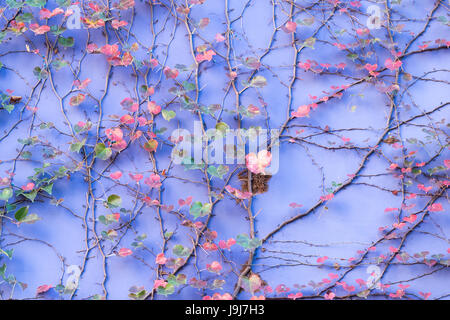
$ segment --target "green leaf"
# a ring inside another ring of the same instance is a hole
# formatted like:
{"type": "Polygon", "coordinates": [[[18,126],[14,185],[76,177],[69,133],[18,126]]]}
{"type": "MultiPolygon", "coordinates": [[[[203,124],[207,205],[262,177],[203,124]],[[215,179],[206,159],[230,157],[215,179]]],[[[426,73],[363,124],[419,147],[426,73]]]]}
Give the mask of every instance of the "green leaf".
{"type": "Polygon", "coordinates": [[[42,219],[36,214],[34,213],[32,214],[30,214],[26,216],[23,220],[20,221],[23,223],[32,224],[42,219]]]}
{"type": "Polygon", "coordinates": [[[164,287],[161,286],[157,288],[157,293],[162,295],[166,295],[166,296],[174,293],[175,289],[175,287],[171,284],[169,283],[164,287]]]}
{"type": "Polygon", "coordinates": [[[107,204],[109,208],[115,208],[119,207],[122,203],[122,200],[120,196],[113,194],[114,195],[110,195],[107,200],[107,204]]]}
{"type": "Polygon", "coordinates": [[[353,53],[349,53],[347,56],[347,58],[352,59],[350,60],[355,61],[358,57],[358,55],[353,53]]]}
{"type": "Polygon", "coordinates": [[[219,165],[217,168],[213,166],[209,166],[207,170],[207,172],[211,175],[219,178],[222,179],[225,174],[229,171],[229,167],[227,166],[219,165]]]}
{"type": "Polygon", "coordinates": [[[20,222],[25,219],[25,218],[27,215],[29,210],[29,206],[25,207],[23,207],[16,211],[15,215],[15,219],[20,222]]]}
{"type": "Polygon", "coordinates": [[[56,36],[61,35],[66,29],[67,28],[56,26],[58,25],[52,25],[51,27],[50,25],[51,32],[56,36]]]}
{"type": "Polygon", "coordinates": [[[356,296],[367,299],[367,297],[370,293],[370,290],[366,290],[362,291],[356,294],[358,295],[356,296]]]}
{"type": "Polygon", "coordinates": [[[162,115],[165,120],[169,121],[175,117],[176,115],[176,113],[174,111],[170,110],[163,109],[162,111],[162,115]]]}
{"type": "Polygon", "coordinates": [[[306,48],[307,47],[314,49],[314,45],[316,41],[316,38],[312,37],[311,37],[307,39],[306,39],[303,44],[306,48]]]}
{"type": "Polygon", "coordinates": [[[57,4],[60,6],[67,7],[71,5],[71,0],[56,0],[57,4]]]}
{"type": "Polygon", "coordinates": [[[183,257],[188,256],[190,252],[189,248],[183,246],[183,245],[177,244],[179,245],[175,245],[172,250],[173,254],[177,255],[175,256],[183,257]]]}
{"type": "Polygon", "coordinates": [[[236,243],[241,246],[248,250],[251,250],[256,248],[262,245],[262,241],[257,238],[254,238],[250,239],[250,237],[246,234],[239,234],[236,238],[236,243]]]}
{"type": "Polygon", "coordinates": [[[94,151],[96,157],[102,160],[106,160],[112,155],[112,151],[111,149],[106,147],[105,144],[101,143],[98,143],[95,147],[94,151]]]}
{"type": "Polygon", "coordinates": [[[224,284],[225,286],[226,281],[221,279],[216,279],[210,284],[210,288],[213,290],[219,289],[223,289],[224,284]]]}
{"type": "Polygon", "coordinates": [[[107,214],[106,216],[104,215],[99,216],[99,221],[104,224],[107,225],[117,222],[117,221],[114,215],[112,214],[107,214]]]}
{"type": "Polygon", "coordinates": [[[41,187],[41,189],[48,193],[50,196],[52,193],[53,183],[49,184],[44,187],[41,187]]]}
{"type": "Polygon", "coordinates": [[[27,160],[31,158],[32,154],[32,153],[28,151],[25,151],[21,153],[22,158],[27,160]]]}
{"type": "Polygon", "coordinates": [[[190,91],[192,91],[196,89],[196,88],[195,84],[190,82],[184,81],[183,80],[183,84],[182,82],[184,89],[185,87],[185,90],[189,92],[190,91]]]}
{"type": "MultiPolygon", "coordinates": [[[[14,249],[6,250],[6,249],[4,250],[0,248],[0,253],[4,254],[5,255],[10,259],[12,259],[12,257],[14,249]]],[[[0,275],[2,272],[3,269],[3,272],[6,271],[6,266],[4,264],[0,270],[0,275]],[[5,267],[3,267],[4,265],[5,267]]]]}
{"type": "Polygon", "coordinates": [[[147,295],[147,291],[146,290],[142,290],[136,293],[131,293],[128,295],[131,299],[136,300],[144,300],[147,295]]]}
{"type": "Polygon", "coordinates": [[[68,62],[64,60],[58,59],[54,60],[53,60],[51,64],[56,70],[57,71],[58,71],[64,67],[68,65],[68,62]]]}
{"type": "Polygon", "coordinates": [[[7,110],[10,115],[11,113],[14,109],[14,105],[12,104],[8,104],[4,106],[5,110],[7,110]]]}
{"type": "Polygon", "coordinates": [[[48,76],[48,72],[44,69],[42,69],[38,66],[34,68],[33,73],[39,80],[45,80],[48,76]]]}
{"type": "Polygon", "coordinates": [[[211,211],[212,207],[213,206],[209,203],[202,204],[202,203],[198,201],[194,203],[191,206],[189,211],[191,215],[193,215],[196,220],[198,217],[202,217],[208,215],[211,211]]]}
{"type": "Polygon", "coordinates": [[[444,24],[447,24],[447,18],[444,16],[439,16],[437,19],[438,21],[444,24]]]}
{"type": "Polygon", "coordinates": [[[297,24],[301,25],[310,26],[314,23],[315,19],[316,18],[312,17],[310,18],[306,18],[302,20],[296,20],[297,24]]]}
{"type": "Polygon", "coordinates": [[[58,39],[58,43],[65,47],[72,47],[74,44],[74,39],[73,37],[63,38],[65,37],[61,37],[58,39]]]}
{"type": "Polygon", "coordinates": [[[37,195],[38,189],[37,191],[36,189],[28,193],[22,193],[22,195],[31,201],[34,202],[35,199],[37,195]]]}
{"type": "Polygon", "coordinates": [[[204,163],[198,164],[194,163],[194,159],[190,157],[187,157],[182,160],[182,164],[185,168],[185,170],[190,170],[201,169],[204,167],[204,163]]]}
{"type": "Polygon", "coordinates": [[[35,7],[42,8],[46,5],[47,1],[48,0],[26,0],[26,4],[27,4],[32,7],[35,7]]]}
{"type": "Polygon", "coordinates": [[[257,75],[259,76],[256,76],[251,80],[250,85],[251,87],[262,88],[267,85],[267,81],[265,77],[261,76],[257,75]]]}
{"type": "Polygon", "coordinates": [[[261,64],[258,58],[254,57],[246,57],[244,61],[245,66],[249,68],[250,69],[260,69],[258,68],[262,65],[261,64]]]}
{"type": "Polygon", "coordinates": [[[176,278],[176,280],[177,284],[182,285],[182,284],[186,284],[187,280],[187,279],[186,275],[182,274],[178,274],[176,278]]]}
{"type": "Polygon", "coordinates": [[[218,122],[215,127],[216,130],[220,132],[224,135],[226,134],[226,131],[230,129],[230,128],[227,123],[223,122],[218,122]]]}
{"type": "Polygon", "coordinates": [[[11,188],[6,188],[4,189],[3,189],[0,195],[0,200],[8,201],[12,196],[13,194],[13,192],[11,188]]]}
{"type": "Polygon", "coordinates": [[[86,138],[84,139],[80,142],[75,142],[70,145],[70,150],[71,152],[75,152],[79,153],[81,148],[85,145],[86,141],[86,138]]]}
{"type": "Polygon", "coordinates": [[[21,15],[19,15],[16,19],[16,21],[23,22],[30,22],[33,18],[33,17],[32,13],[25,13],[21,15]]]}
{"type": "Polygon", "coordinates": [[[165,239],[169,239],[173,236],[173,232],[170,232],[168,231],[164,233],[164,237],[165,239]]]}
{"type": "Polygon", "coordinates": [[[262,284],[261,278],[256,274],[252,274],[251,276],[247,277],[243,277],[242,280],[241,286],[244,290],[253,294],[258,290],[261,288],[262,284]]]}
{"type": "Polygon", "coordinates": [[[13,8],[20,8],[25,4],[16,0],[6,0],[6,5],[7,3],[8,7],[13,8]]]}

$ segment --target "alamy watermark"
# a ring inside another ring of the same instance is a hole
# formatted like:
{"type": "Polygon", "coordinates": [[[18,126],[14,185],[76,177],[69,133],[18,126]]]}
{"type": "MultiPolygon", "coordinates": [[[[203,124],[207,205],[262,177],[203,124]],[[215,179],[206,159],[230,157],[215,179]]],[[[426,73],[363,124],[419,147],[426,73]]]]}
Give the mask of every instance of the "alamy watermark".
{"type": "Polygon", "coordinates": [[[367,8],[367,12],[370,16],[367,19],[366,24],[369,30],[370,29],[380,29],[381,27],[381,10],[379,6],[375,5],[371,5],[367,8]]]}
{"type": "Polygon", "coordinates": [[[82,29],[81,22],[81,10],[79,6],[77,5],[72,5],[68,7],[68,11],[73,13],[67,18],[66,25],[67,29],[74,30],[82,29]]]}
{"type": "MultiPolygon", "coordinates": [[[[382,13],[381,8],[377,5],[369,5],[366,11],[369,16],[366,21],[366,26],[367,24],[368,29],[381,29],[381,23],[382,13]]],[[[81,8],[77,5],[72,5],[68,7],[68,11],[71,13],[67,20],[66,25],[67,29],[76,30],[83,29],[81,22],[81,8]]]]}

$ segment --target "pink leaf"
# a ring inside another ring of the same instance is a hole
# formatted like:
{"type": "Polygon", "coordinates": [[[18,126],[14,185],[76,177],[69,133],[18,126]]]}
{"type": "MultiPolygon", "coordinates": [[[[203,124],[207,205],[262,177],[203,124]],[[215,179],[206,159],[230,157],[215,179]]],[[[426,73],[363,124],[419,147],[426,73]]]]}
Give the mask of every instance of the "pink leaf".
{"type": "Polygon", "coordinates": [[[427,207],[428,211],[434,212],[438,212],[443,211],[443,207],[442,204],[438,203],[434,203],[431,205],[427,207]]]}
{"type": "Polygon", "coordinates": [[[298,24],[292,21],[288,21],[282,28],[284,32],[288,33],[292,33],[296,31],[297,25],[298,24]]]}
{"type": "Polygon", "coordinates": [[[133,180],[137,183],[139,183],[139,181],[143,179],[143,175],[141,174],[133,174],[129,173],[130,178],[133,180]]]}
{"type": "Polygon", "coordinates": [[[180,200],[179,198],[178,203],[180,207],[187,205],[188,207],[192,202],[193,197],[191,196],[190,196],[185,199],[187,200],[181,199],[180,200]]]}
{"type": "Polygon", "coordinates": [[[398,60],[397,60],[394,62],[389,58],[385,60],[385,67],[393,71],[399,69],[402,65],[402,61],[398,60]]]}
{"type": "Polygon", "coordinates": [[[160,113],[162,108],[153,101],[148,101],[147,106],[148,110],[151,114],[156,115],[160,113]]]}
{"type": "Polygon", "coordinates": [[[131,112],[135,112],[138,111],[139,107],[139,104],[137,103],[132,99],[128,97],[126,98],[124,98],[120,103],[122,107],[126,110],[131,112]]]}
{"type": "Polygon", "coordinates": [[[364,67],[367,71],[372,72],[376,70],[378,66],[377,64],[370,65],[372,64],[366,64],[364,67]]]}
{"type": "Polygon", "coordinates": [[[329,194],[325,196],[322,196],[319,198],[323,201],[328,201],[334,198],[334,194],[332,193],[329,194]]]}
{"type": "Polygon", "coordinates": [[[293,202],[288,205],[293,208],[299,208],[303,206],[300,204],[298,204],[294,202],[293,202]]]}
{"type": "Polygon", "coordinates": [[[85,99],[86,95],[84,94],[79,93],[78,95],[74,96],[71,97],[69,101],[70,106],[77,106],[81,104],[85,99]]]}
{"type": "Polygon", "coordinates": [[[110,177],[115,180],[119,180],[122,176],[122,172],[121,171],[117,171],[115,172],[110,174],[110,177]]]}
{"type": "Polygon", "coordinates": [[[132,63],[133,59],[132,55],[128,52],[125,52],[122,57],[121,62],[120,60],[120,65],[124,66],[128,66],[132,63]]]}
{"type": "Polygon", "coordinates": [[[303,294],[300,292],[299,292],[295,294],[293,293],[289,294],[288,297],[290,299],[296,300],[297,299],[303,297],[303,294]]]}
{"type": "Polygon", "coordinates": [[[210,264],[207,264],[206,266],[209,271],[215,273],[219,273],[222,269],[222,267],[220,263],[216,261],[214,261],[210,264]]]}
{"type": "Polygon", "coordinates": [[[146,184],[152,188],[158,188],[162,185],[160,180],[161,180],[160,176],[156,174],[151,174],[150,177],[146,178],[144,182],[146,184]]]}
{"type": "Polygon", "coordinates": [[[450,159],[446,159],[448,160],[444,160],[444,165],[448,168],[450,168],[450,159]]]}
{"type": "Polygon", "coordinates": [[[199,53],[196,57],[197,62],[199,63],[203,61],[211,61],[213,56],[217,54],[212,50],[209,50],[203,53],[199,53]]]}
{"type": "Polygon", "coordinates": [[[203,28],[207,26],[208,26],[209,22],[210,24],[210,19],[208,18],[203,18],[200,20],[199,27],[199,28],[203,28]]]}
{"type": "Polygon", "coordinates": [[[399,250],[400,249],[390,246],[389,248],[390,252],[395,253],[397,253],[399,250]]]}
{"type": "Polygon", "coordinates": [[[42,285],[38,287],[36,291],[36,295],[37,295],[45,293],[50,290],[53,286],[51,285],[42,285]]]}
{"type": "Polygon", "coordinates": [[[127,248],[121,248],[118,253],[119,256],[121,257],[125,257],[131,255],[133,253],[132,250],[131,250],[127,248]]]}
{"type": "Polygon", "coordinates": [[[260,150],[257,155],[254,153],[249,153],[246,157],[246,165],[248,169],[249,170],[253,173],[258,174],[263,174],[266,167],[269,166],[272,159],[272,156],[270,152],[266,150],[260,150]]]}
{"type": "Polygon", "coordinates": [[[339,275],[332,273],[330,273],[328,274],[329,278],[333,280],[334,279],[338,279],[339,277],[339,275]]]}
{"type": "Polygon", "coordinates": [[[404,217],[403,220],[407,222],[412,223],[417,219],[417,216],[414,214],[411,215],[407,217],[404,217]]]}
{"type": "Polygon", "coordinates": [[[218,42],[222,42],[226,39],[225,38],[222,34],[218,33],[217,33],[215,37],[215,41],[218,42]]]}
{"type": "Polygon", "coordinates": [[[335,293],[331,292],[327,293],[324,295],[324,297],[327,301],[328,300],[333,300],[335,297],[335,293]]]}
{"type": "Polygon", "coordinates": [[[128,115],[125,115],[120,118],[120,122],[123,124],[133,124],[135,122],[134,118],[130,115],[126,114],[128,115]]]}
{"type": "Polygon", "coordinates": [[[169,68],[170,67],[165,67],[163,71],[163,72],[167,79],[171,79],[169,78],[175,79],[178,75],[179,74],[178,70],[169,68]]]}
{"type": "Polygon", "coordinates": [[[230,250],[231,246],[234,246],[232,245],[236,244],[236,240],[233,238],[231,238],[226,241],[222,240],[219,241],[219,247],[222,249],[226,249],[230,250]]]}
{"type": "Polygon", "coordinates": [[[419,294],[424,297],[425,301],[426,300],[431,296],[431,292],[426,292],[426,293],[419,291],[419,294]]]}
{"type": "Polygon", "coordinates": [[[30,30],[34,32],[36,36],[37,35],[41,35],[44,34],[49,31],[50,31],[50,27],[46,25],[39,26],[38,24],[30,24],[30,30]]]}
{"type": "Polygon", "coordinates": [[[120,53],[119,48],[118,50],[118,45],[114,44],[114,45],[105,44],[100,50],[100,52],[104,54],[109,57],[117,57],[120,53]]]}
{"type": "Polygon", "coordinates": [[[216,244],[209,242],[205,242],[202,247],[204,247],[202,248],[208,251],[217,251],[218,249],[216,244]]]}
{"type": "Polygon", "coordinates": [[[125,26],[129,23],[125,21],[120,21],[116,19],[114,19],[111,23],[112,27],[117,30],[118,29],[121,27],[125,26]]]}
{"type": "Polygon", "coordinates": [[[433,188],[432,186],[426,187],[422,184],[418,184],[417,188],[427,193],[433,188]]]}
{"type": "Polygon", "coordinates": [[[305,117],[309,116],[310,108],[310,106],[308,105],[303,105],[298,107],[297,111],[292,112],[291,116],[295,118],[300,117],[305,117]]]}
{"type": "Polygon", "coordinates": [[[164,253],[161,253],[156,256],[156,263],[162,265],[163,265],[167,262],[167,258],[165,258],[164,253]]]}
{"type": "Polygon", "coordinates": [[[105,130],[105,133],[108,139],[114,142],[119,141],[121,141],[123,138],[123,131],[119,128],[109,128],[105,130]]]}
{"type": "Polygon", "coordinates": [[[154,281],[154,285],[153,287],[154,289],[158,289],[160,287],[166,288],[164,287],[166,287],[168,283],[164,280],[162,279],[158,279],[154,281]]]}
{"type": "Polygon", "coordinates": [[[30,191],[34,189],[35,185],[35,184],[31,182],[29,183],[28,184],[21,187],[23,191],[30,191]]]}

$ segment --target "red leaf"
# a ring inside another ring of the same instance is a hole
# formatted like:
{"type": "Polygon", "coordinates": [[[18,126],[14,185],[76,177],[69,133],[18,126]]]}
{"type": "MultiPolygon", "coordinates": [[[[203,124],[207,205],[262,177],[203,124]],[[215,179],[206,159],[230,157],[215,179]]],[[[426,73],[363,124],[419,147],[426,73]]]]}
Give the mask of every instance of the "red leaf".
{"type": "Polygon", "coordinates": [[[53,286],[51,285],[42,285],[37,288],[36,295],[37,295],[45,293],[50,290],[53,286]]]}
{"type": "Polygon", "coordinates": [[[119,256],[124,257],[131,255],[133,253],[130,249],[126,248],[121,248],[118,253],[119,256]]]}

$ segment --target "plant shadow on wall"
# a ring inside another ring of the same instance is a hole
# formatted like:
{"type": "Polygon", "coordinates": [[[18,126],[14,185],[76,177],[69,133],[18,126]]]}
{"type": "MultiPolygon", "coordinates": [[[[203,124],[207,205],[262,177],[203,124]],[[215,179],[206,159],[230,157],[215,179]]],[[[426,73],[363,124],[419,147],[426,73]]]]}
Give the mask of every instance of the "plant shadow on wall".
{"type": "Polygon", "coordinates": [[[447,283],[450,261],[448,198],[449,130],[448,2],[436,0],[344,1],[229,0],[91,1],[2,0],[0,7],[0,295],[2,299],[347,299],[449,299],[447,283]],[[219,134],[232,133],[230,140],[219,134]]]}

